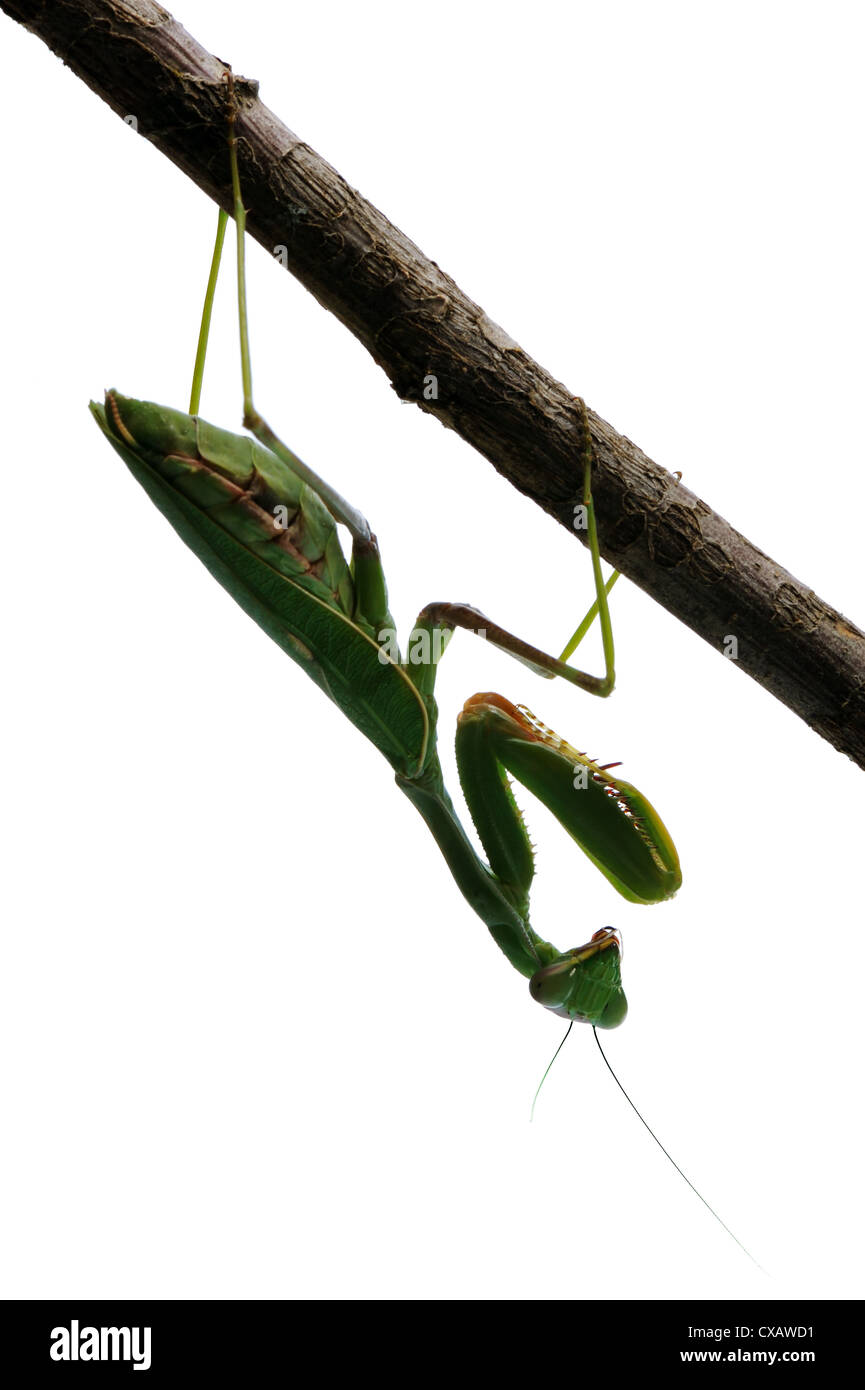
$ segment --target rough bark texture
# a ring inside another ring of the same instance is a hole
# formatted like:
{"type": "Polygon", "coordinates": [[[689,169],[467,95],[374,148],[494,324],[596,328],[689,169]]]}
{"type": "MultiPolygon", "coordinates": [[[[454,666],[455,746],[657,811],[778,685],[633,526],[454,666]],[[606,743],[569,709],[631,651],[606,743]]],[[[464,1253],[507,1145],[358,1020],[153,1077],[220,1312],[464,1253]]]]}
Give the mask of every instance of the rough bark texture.
{"type": "MultiPolygon", "coordinates": [[[[434,414],[480,451],[512,484],[573,532],[573,506],[580,498],[581,415],[568,391],[536,363],[407,238],[257,100],[256,84],[238,78],[241,175],[250,233],[270,251],[281,245],[290,271],[359,338],[388,376],[398,396],[434,414]],[[438,380],[438,400],[423,399],[424,378],[431,374],[438,380]]],[[[588,411],[594,452],[593,484],[602,554],[719,651],[729,633],[738,638],[738,665],[834,745],[865,768],[865,635],[768,557],[601,418],[588,411]]],[[[0,0],[2,9],[37,34],[120,116],[135,115],[139,130],[218,203],[230,210],[223,66],[152,0],[0,0]]]]}

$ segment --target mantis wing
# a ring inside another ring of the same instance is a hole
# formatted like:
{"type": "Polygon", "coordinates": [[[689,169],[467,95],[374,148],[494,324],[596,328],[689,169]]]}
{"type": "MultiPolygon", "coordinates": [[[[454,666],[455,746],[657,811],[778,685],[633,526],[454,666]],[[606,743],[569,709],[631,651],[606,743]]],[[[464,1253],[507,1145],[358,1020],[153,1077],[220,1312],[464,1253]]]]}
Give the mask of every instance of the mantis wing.
{"type": "Polygon", "coordinates": [[[241,607],[306,672],[400,773],[411,775],[424,763],[431,724],[424,701],[403,670],[374,639],[372,626],[356,608],[351,574],[340,549],[334,521],[315,494],[290,473],[286,465],[248,437],[235,435],[177,411],[107,393],[105,406],[92,402],[90,409],[107,438],[173,528],[241,607]],[[293,519],[288,527],[276,525],[274,509],[281,506],[293,519]]]}

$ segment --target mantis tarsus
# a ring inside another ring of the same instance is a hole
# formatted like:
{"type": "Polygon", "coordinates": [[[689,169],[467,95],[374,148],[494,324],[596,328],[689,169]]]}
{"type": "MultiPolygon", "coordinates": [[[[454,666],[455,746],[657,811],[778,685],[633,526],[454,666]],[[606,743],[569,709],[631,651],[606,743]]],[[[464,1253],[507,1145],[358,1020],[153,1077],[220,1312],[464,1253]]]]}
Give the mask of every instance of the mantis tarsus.
{"type": "Polygon", "coordinates": [[[528,920],[534,855],[507,776],[512,775],[541,800],[622,896],[633,902],[656,903],[673,896],[682,881],[676,849],[657,812],[639,791],[562,740],[525,709],[494,693],[475,694],[457,719],[456,752],[462,790],[489,863],[477,855],[447,794],[436,749],[437,710],[434,693],[437,664],[457,626],[476,633],[546,678],[559,677],[604,698],[614,687],[614,651],[607,595],[616,577],[603,581],[591,490],[591,445],[584,405],[576,400],[582,428],[574,449],[596,593],[595,602],[559,659],[535,648],[464,603],[431,603],[420,612],[403,656],[396,643],[378,545],[366,519],[288,449],[257,411],[253,402],[246,308],[244,247],[245,213],[241,200],[233,92],[230,98],[229,147],[237,240],[238,295],[245,426],[255,439],[210,426],[197,414],[213,294],[227,217],[221,212],[188,413],[107,392],[104,405],[90,404],[104,433],[158,508],[240,606],[295,660],[390,761],[398,785],[428,824],[458,886],[513,966],[530,981],[531,996],[555,1014],[599,1028],[616,1028],[628,1012],[621,980],[619,933],[605,926],[583,945],[561,952],[537,934],[528,920]],[[600,678],[566,664],[597,616],[600,622],[606,670],[600,678]],[[345,525],[353,541],[350,565],[338,544],[337,524],[345,525]]]}

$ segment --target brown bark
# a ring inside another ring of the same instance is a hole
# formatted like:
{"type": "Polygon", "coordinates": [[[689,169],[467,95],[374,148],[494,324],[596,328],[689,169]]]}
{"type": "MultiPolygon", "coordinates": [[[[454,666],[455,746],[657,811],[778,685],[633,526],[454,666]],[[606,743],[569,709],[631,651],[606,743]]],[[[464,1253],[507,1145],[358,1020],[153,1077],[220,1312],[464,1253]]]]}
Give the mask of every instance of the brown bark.
{"type": "MultiPolygon", "coordinates": [[[[432,413],[478,449],[510,482],[573,532],[573,507],[580,499],[581,414],[568,391],[525,353],[425,255],[257,99],[256,84],[237,79],[242,106],[237,129],[248,231],[270,251],[281,245],[289,270],[362,341],[401,397],[432,413]],[[437,378],[438,399],[424,400],[425,377],[437,378]]],[[[738,665],[834,745],[865,768],[865,635],[768,557],[600,417],[588,411],[594,453],[593,484],[602,554],[719,651],[729,633],[738,638],[738,665]]],[[[0,8],[37,34],[119,115],[135,115],[139,130],[218,203],[230,210],[224,65],[200,46],[168,13],[147,0],[0,0],[0,8]]]]}

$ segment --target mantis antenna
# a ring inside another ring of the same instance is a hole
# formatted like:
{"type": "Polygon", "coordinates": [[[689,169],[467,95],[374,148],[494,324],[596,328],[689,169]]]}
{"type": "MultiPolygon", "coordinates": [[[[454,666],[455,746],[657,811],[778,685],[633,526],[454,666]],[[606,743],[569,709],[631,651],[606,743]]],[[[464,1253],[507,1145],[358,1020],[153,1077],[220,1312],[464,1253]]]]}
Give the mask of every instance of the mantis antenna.
{"type": "Polygon", "coordinates": [[[665,1148],[636,1106],[618,1078],[605,1053],[597,1033],[597,1029],[593,1026],[592,1030],[599,1050],[606,1066],[618,1087],[638,1118],[662,1152],[682,1178],[724,1230],[762,1273],[767,1274],[764,1269],[706,1200],[665,1148]]]}
{"type": "Polygon", "coordinates": [[[533,1121],[535,1106],[539,1095],[545,1081],[552,1067],[569,1036],[573,1026],[574,1020],[572,1019],[564,1036],[558,1046],[541,1079],[534,1096],[531,1109],[530,1118],[530,1122],[533,1121]]]}
{"type": "MultiPolygon", "coordinates": [[[[715,1219],[743,1252],[762,1273],[766,1274],[765,1270],[720,1217],[690,1180],[653,1131],[623,1086],[605,1054],[598,1035],[597,1028],[593,1026],[592,1030],[604,1063],[620,1091],[656,1144],[674,1168],[715,1219]]],[[[551,1069],[570,1035],[574,1023],[572,1019],[564,1036],[558,1045],[541,1079],[534,1096],[531,1109],[530,1123],[533,1119],[537,1099],[551,1069]]]]}

